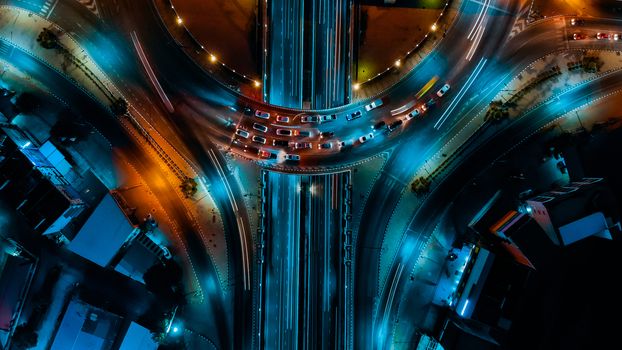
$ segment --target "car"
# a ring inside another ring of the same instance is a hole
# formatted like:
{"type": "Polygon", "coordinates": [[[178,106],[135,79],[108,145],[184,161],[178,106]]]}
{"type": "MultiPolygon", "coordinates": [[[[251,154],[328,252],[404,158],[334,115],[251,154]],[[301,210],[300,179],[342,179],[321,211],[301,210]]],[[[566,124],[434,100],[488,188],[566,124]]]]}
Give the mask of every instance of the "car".
{"type": "Polygon", "coordinates": [[[399,119],[395,121],[388,125],[387,129],[390,131],[392,131],[394,130],[403,124],[403,120],[399,119]]]}
{"type": "Polygon", "coordinates": [[[258,151],[258,156],[263,159],[271,159],[276,157],[276,155],[268,151],[259,149],[261,150],[258,151]]]}
{"type": "Polygon", "coordinates": [[[571,18],[570,21],[570,25],[573,26],[577,26],[583,24],[583,20],[581,19],[575,18],[571,18]]]}
{"type": "Polygon", "coordinates": [[[252,137],[252,141],[262,144],[266,144],[267,141],[266,138],[259,136],[255,135],[252,137]]]}
{"type": "Polygon", "coordinates": [[[273,142],[273,146],[278,146],[287,147],[289,144],[289,142],[285,140],[278,140],[274,139],[273,142]]]}
{"type": "Polygon", "coordinates": [[[584,35],[581,33],[574,33],[573,36],[573,40],[580,40],[585,39],[585,35],[584,35]]]}
{"type": "Polygon", "coordinates": [[[379,107],[383,105],[383,103],[382,99],[378,99],[374,101],[367,105],[365,105],[365,109],[366,111],[370,111],[379,107]]]}
{"type": "Polygon", "coordinates": [[[613,36],[613,40],[618,41],[620,39],[620,35],[619,33],[615,33],[613,36]]]}
{"type": "Polygon", "coordinates": [[[276,117],[276,121],[282,123],[289,123],[290,119],[288,116],[284,116],[278,115],[276,117]]]}
{"type": "Polygon", "coordinates": [[[243,151],[247,153],[256,154],[258,154],[259,150],[258,148],[251,146],[245,145],[243,151]]]}
{"type": "Polygon", "coordinates": [[[299,143],[295,143],[294,146],[295,149],[308,149],[312,148],[312,143],[308,142],[297,142],[299,143]]]}
{"type": "Polygon", "coordinates": [[[372,130],[379,130],[384,127],[386,126],[386,125],[385,121],[380,121],[375,124],[371,126],[372,130]]]}
{"type": "Polygon", "coordinates": [[[312,130],[306,129],[308,130],[301,130],[297,133],[301,136],[304,137],[309,137],[313,136],[313,134],[312,130]]]}
{"type": "Polygon", "coordinates": [[[321,115],[319,118],[319,120],[321,123],[328,122],[336,120],[337,116],[336,114],[331,114],[329,115],[321,115]]]}
{"type": "Polygon", "coordinates": [[[244,107],[243,112],[244,115],[248,116],[252,116],[253,112],[253,110],[249,107],[244,107]]]}
{"type": "Polygon", "coordinates": [[[420,115],[421,113],[419,109],[414,109],[414,110],[407,114],[405,118],[405,120],[410,120],[420,115]]]}
{"type": "Polygon", "coordinates": [[[258,110],[256,111],[255,112],[255,116],[262,119],[269,119],[270,117],[270,113],[263,111],[258,110]]]}
{"type": "Polygon", "coordinates": [[[596,39],[600,40],[603,39],[609,39],[609,34],[605,33],[598,32],[596,36],[596,39]]]}
{"type": "Polygon", "coordinates": [[[237,129],[235,133],[237,135],[244,138],[249,138],[250,134],[248,131],[241,129],[237,129]]]}
{"type": "Polygon", "coordinates": [[[430,107],[431,107],[436,104],[436,100],[433,98],[432,98],[429,100],[424,104],[425,108],[424,110],[426,110],[430,107]]]}
{"type": "Polygon", "coordinates": [[[446,85],[445,83],[441,89],[436,92],[438,93],[436,93],[438,97],[443,97],[448,90],[450,89],[450,85],[446,83],[446,85]]]}
{"type": "Polygon", "coordinates": [[[277,135],[286,136],[294,136],[298,135],[298,131],[297,130],[289,129],[277,129],[276,132],[277,135]]]}
{"type": "Polygon", "coordinates": [[[299,161],[300,160],[300,156],[296,154],[286,154],[284,157],[285,160],[295,161],[299,161]]]}
{"type": "Polygon", "coordinates": [[[326,131],[325,132],[321,132],[320,134],[320,138],[330,138],[334,136],[334,132],[326,131]]]}
{"type": "Polygon", "coordinates": [[[334,132],[330,131],[325,131],[320,133],[320,138],[332,138],[334,136],[334,132]]]}
{"type": "Polygon", "coordinates": [[[264,133],[268,131],[268,127],[267,127],[264,125],[256,123],[253,124],[253,129],[264,133]]]}
{"type": "Polygon", "coordinates": [[[356,119],[362,116],[362,115],[361,111],[356,111],[352,113],[346,115],[346,118],[348,121],[356,119]]]}
{"type": "Polygon", "coordinates": [[[333,144],[329,142],[327,143],[322,143],[318,144],[318,149],[331,149],[333,145],[331,145],[333,144]]]}
{"type": "Polygon", "coordinates": [[[315,123],[319,122],[320,117],[316,115],[310,116],[312,115],[306,115],[301,117],[301,122],[304,123],[315,123]]]}
{"type": "Polygon", "coordinates": [[[421,105],[420,108],[422,112],[428,111],[427,110],[428,108],[427,103],[426,105],[425,103],[421,105]]]}
{"type": "Polygon", "coordinates": [[[360,143],[364,143],[374,138],[374,134],[373,133],[369,133],[369,134],[364,135],[360,137],[358,139],[360,143]]]}

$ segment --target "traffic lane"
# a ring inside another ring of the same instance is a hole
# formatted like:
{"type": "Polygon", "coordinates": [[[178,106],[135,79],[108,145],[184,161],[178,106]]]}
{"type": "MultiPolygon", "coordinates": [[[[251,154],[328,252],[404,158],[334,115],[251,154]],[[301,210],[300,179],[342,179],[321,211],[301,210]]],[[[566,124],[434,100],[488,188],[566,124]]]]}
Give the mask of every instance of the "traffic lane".
{"type": "MultiPolygon", "coordinates": [[[[213,102],[226,101],[234,96],[231,92],[209,77],[174,44],[160,20],[153,4],[149,1],[118,1],[119,10],[127,15],[118,16],[116,23],[128,32],[136,31],[152,65],[156,71],[165,90],[172,85],[182,85],[187,83],[194,88],[193,94],[201,98],[207,98],[213,102]]],[[[213,163],[206,153],[211,149],[221,165],[225,163],[222,156],[202,133],[194,127],[192,119],[175,118],[171,121],[178,129],[180,134],[184,135],[181,142],[187,152],[208,177],[212,186],[217,187],[220,194],[228,193],[218,175],[217,165],[213,163]]],[[[244,274],[241,264],[243,254],[250,258],[252,254],[249,250],[242,252],[240,233],[237,228],[237,218],[240,217],[242,221],[241,229],[244,233],[247,243],[250,232],[246,210],[240,202],[239,206],[241,213],[236,213],[224,195],[214,198],[223,218],[227,234],[227,244],[231,251],[229,262],[235,276],[239,278],[244,274]]],[[[249,294],[241,288],[235,288],[235,304],[236,310],[234,327],[239,335],[234,338],[235,342],[251,339],[244,331],[247,327],[244,321],[245,313],[249,311],[249,294]]],[[[241,192],[236,182],[225,179],[229,183],[233,198],[241,198],[241,192]]],[[[168,93],[173,102],[175,96],[170,96],[173,89],[168,88],[168,93]]],[[[229,104],[225,103],[211,103],[217,105],[229,104]]]]}
{"type": "Polygon", "coordinates": [[[249,332],[236,333],[236,337],[232,340],[236,346],[243,346],[242,342],[249,342],[251,338],[249,325],[245,322],[250,315],[252,302],[250,290],[244,288],[243,279],[248,279],[247,283],[252,283],[250,271],[254,257],[248,211],[243,202],[235,199],[243,197],[243,193],[237,182],[228,170],[227,163],[222,154],[203,133],[201,129],[192,124],[180,124],[180,129],[184,136],[185,145],[189,151],[188,155],[194,160],[201,171],[206,176],[212,197],[220,211],[224,227],[228,253],[229,277],[231,281],[240,287],[234,289],[233,304],[236,312],[233,316],[235,321],[234,329],[238,331],[244,330],[249,332]],[[209,157],[210,153],[215,158],[209,157]]]}
{"type": "MultiPolygon", "coordinates": [[[[417,232],[430,232],[444,209],[473,178],[485,171],[498,159],[529,137],[535,132],[561,115],[585,104],[585,99],[594,100],[611,92],[622,89],[622,72],[617,72],[582,85],[562,94],[559,100],[553,99],[551,103],[542,104],[524,115],[511,121],[509,125],[499,131],[492,127],[481,134],[482,137],[470,142],[463,157],[458,158],[459,162],[453,165],[450,170],[450,174],[440,180],[439,184],[425,200],[422,206],[416,211],[406,232],[411,239],[418,239],[417,232]],[[426,231],[419,229],[426,227],[426,231]]],[[[419,254],[410,254],[401,250],[397,255],[398,259],[393,264],[390,275],[393,279],[398,271],[398,264],[403,264],[406,271],[412,271],[419,254]]],[[[399,280],[396,296],[401,295],[408,286],[408,280],[403,274],[399,280]]],[[[396,312],[401,297],[394,297],[394,303],[390,305],[391,314],[396,312]]],[[[384,303],[389,298],[386,292],[383,298],[384,303]]],[[[398,315],[392,314],[391,320],[395,319],[398,315]]]]}
{"type": "Polygon", "coordinates": [[[298,275],[296,270],[297,262],[297,237],[300,233],[299,228],[299,216],[300,212],[299,191],[300,177],[269,172],[270,207],[270,219],[269,224],[272,230],[268,234],[269,239],[266,245],[266,263],[265,302],[264,306],[265,318],[263,337],[267,348],[281,348],[295,341],[292,337],[292,332],[297,326],[297,320],[293,315],[298,306],[293,294],[297,292],[298,275]]]}

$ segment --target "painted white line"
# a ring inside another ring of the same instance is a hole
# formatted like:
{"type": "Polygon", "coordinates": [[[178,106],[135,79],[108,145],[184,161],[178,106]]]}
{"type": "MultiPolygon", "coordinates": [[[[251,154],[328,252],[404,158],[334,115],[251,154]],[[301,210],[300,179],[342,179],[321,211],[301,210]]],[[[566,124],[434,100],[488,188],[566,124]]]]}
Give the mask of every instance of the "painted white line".
{"type": "Polygon", "coordinates": [[[482,58],[471,75],[456,97],[450,104],[450,105],[445,111],[439,120],[435,123],[434,128],[439,129],[452,112],[471,86],[487,62],[487,58],[482,58]]]}
{"type": "Polygon", "coordinates": [[[162,88],[145,55],[139,40],[137,36],[135,31],[132,31],[131,36],[135,49],[138,54],[140,60],[151,82],[159,96],[163,102],[169,113],[174,113],[174,108],[172,104],[162,88]]]}

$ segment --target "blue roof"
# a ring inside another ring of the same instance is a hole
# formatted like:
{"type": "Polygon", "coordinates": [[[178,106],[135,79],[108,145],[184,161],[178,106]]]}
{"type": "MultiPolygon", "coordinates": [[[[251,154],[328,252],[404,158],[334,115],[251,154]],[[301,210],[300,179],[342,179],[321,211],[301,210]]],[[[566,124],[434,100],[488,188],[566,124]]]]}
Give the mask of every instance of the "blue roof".
{"type": "Polygon", "coordinates": [[[94,307],[74,299],[68,305],[52,343],[51,350],[81,350],[85,349],[94,350],[106,350],[110,349],[115,339],[119,329],[121,321],[120,317],[113,314],[94,307]]]}
{"type": "Polygon", "coordinates": [[[104,267],[108,265],[112,259],[133,232],[134,228],[111,195],[107,194],[94,211],[68,247],[72,251],[104,267]]]}
{"type": "Polygon", "coordinates": [[[151,332],[147,329],[133,322],[132,322],[124,338],[119,350],[153,350],[157,349],[158,345],[152,338],[151,332]]]}

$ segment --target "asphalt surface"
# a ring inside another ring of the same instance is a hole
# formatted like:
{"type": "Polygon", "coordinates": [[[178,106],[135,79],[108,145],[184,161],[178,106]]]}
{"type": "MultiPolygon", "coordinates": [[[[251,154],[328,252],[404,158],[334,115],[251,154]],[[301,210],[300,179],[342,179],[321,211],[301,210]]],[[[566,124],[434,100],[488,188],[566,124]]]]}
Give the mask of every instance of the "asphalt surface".
{"type": "Polygon", "coordinates": [[[265,259],[257,265],[264,270],[264,277],[259,286],[264,296],[256,308],[261,311],[260,316],[262,347],[270,349],[293,348],[349,348],[351,343],[350,319],[351,307],[347,297],[348,272],[349,266],[345,264],[344,254],[343,225],[344,214],[343,209],[348,172],[317,176],[293,176],[285,174],[269,172],[266,179],[267,203],[265,243],[265,259]]]}
{"type": "MultiPolygon", "coordinates": [[[[465,152],[451,168],[451,175],[443,179],[414,216],[408,238],[414,243],[401,247],[385,285],[381,285],[378,274],[380,249],[390,215],[415,170],[468,123],[474,114],[486,107],[494,95],[526,65],[547,53],[566,48],[620,48],[620,42],[593,40],[594,32],[616,29],[617,20],[588,19],[581,28],[570,28],[567,19],[547,19],[532,25],[509,40],[507,36],[514,23],[514,16],[524,10],[514,1],[464,2],[459,16],[441,44],[404,79],[383,94],[384,106],[368,112],[363,109],[364,101],[317,113],[337,113],[337,121],[321,124],[301,124],[301,115],[317,114],[260,104],[239,96],[210,78],[190,60],[168,35],[149,1],[99,1],[101,13],[109,24],[104,26],[83,8],[70,2],[59,3],[53,11],[44,9],[45,2],[7,1],[47,16],[91,43],[86,49],[101,52],[102,44],[109,50],[96,57],[97,61],[128,96],[130,102],[144,112],[181,151],[194,161],[220,195],[215,198],[225,221],[231,271],[235,285],[235,296],[227,301],[220,292],[206,293],[213,316],[192,323],[222,347],[246,348],[250,338],[250,293],[248,287],[254,260],[246,209],[234,199],[242,196],[228,172],[222,172],[224,161],[216,146],[231,147],[231,151],[255,159],[259,148],[278,154],[278,159],[264,164],[290,171],[342,168],[389,149],[391,156],[369,197],[358,237],[355,259],[354,349],[380,348],[388,343],[389,325],[401,296],[407,287],[403,271],[410,271],[416,260],[417,249],[440,211],[468,179],[528,134],[572,106],[619,88],[620,75],[616,73],[577,88],[509,125],[498,128],[488,128],[471,140],[465,152]],[[134,55],[129,37],[130,32],[136,32],[176,112],[168,116],[159,100],[153,98],[148,84],[134,55]],[[246,106],[271,112],[267,145],[255,144],[249,139],[233,143],[235,128],[251,129],[255,122],[266,123],[258,118],[245,116],[242,111],[246,106]],[[357,141],[359,136],[370,132],[370,126],[379,120],[394,121],[432,98],[436,103],[421,117],[406,122],[394,133],[376,132],[374,139],[364,144],[357,141]],[[293,150],[272,146],[272,139],[312,142],[312,150],[293,151],[302,157],[301,162],[284,162],[281,156],[293,150]],[[281,137],[276,135],[277,128],[311,130],[312,136],[281,137]],[[453,87],[443,98],[434,97],[437,90],[445,81],[453,87]],[[438,82],[418,98],[413,97],[435,76],[438,82]],[[567,40],[574,31],[585,33],[589,39],[574,41],[567,40]],[[345,114],[361,110],[363,117],[346,122],[345,114]],[[275,121],[275,114],[291,116],[288,125],[275,121]],[[316,145],[321,142],[331,142],[334,148],[319,150],[316,145]],[[320,131],[334,132],[326,139],[318,141],[320,131]],[[337,141],[345,141],[347,146],[340,150],[337,141]],[[389,110],[402,109],[393,116],[389,110]]],[[[18,50],[0,50],[4,57],[50,87],[84,115],[92,115],[94,125],[134,162],[140,173],[153,174],[153,181],[166,181],[152,170],[157,167],[123,131],[102,106],[87,98],[77,99],[84,94],[58,74],[18,50]]],[[[175,184],[169,184],[156,194],[184,234],[183,240],[205,290],[214,290],[207,282],[214,271],[205,249],[180,201],[175,184]]]]}

